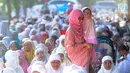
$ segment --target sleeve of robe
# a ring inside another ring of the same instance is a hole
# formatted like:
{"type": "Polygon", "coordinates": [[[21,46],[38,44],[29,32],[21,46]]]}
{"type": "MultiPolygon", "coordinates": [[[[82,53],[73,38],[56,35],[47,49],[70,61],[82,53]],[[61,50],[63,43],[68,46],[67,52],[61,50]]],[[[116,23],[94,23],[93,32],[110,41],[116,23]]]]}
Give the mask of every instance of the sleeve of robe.
{"type": "MultiPolygon", "coordinates": [[[[80,49],[83,49],[83,44],[81,43],[76,43],[76,39],[74,34],[72,32],[68,31],[66,34],[65,42],[65,46],[68,54],[70,55],[71,54],[77,53],[82,50],[80,49]]],[[[81,41],[80,39],[79,41],[81,41]]]]}

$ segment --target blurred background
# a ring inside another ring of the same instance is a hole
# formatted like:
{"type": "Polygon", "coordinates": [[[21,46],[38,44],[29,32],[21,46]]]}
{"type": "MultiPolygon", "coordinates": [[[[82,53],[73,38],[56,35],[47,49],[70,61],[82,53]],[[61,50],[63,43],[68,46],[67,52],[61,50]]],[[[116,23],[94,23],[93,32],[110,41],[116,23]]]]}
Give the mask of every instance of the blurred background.
{"type": "MultiPolygon", "coordinates": [[[[47,46],[49,49],[49,53],[51,53],[54,48],[56,48],[59,43],[60,42],[55,40],[59,38],[60,34],[65,34],[69,24],[69,18],[68,20],[69,15],[74,8],[78,8],[81,9],[86,6],[90,8],[92,12],[92,16],[95,22],[95,25],[98,41],[100,43],[97,50],[96,51],[97,56],[100,61],[99,65],[95,66],[95,68],[94,68],[96,72],[98,71],[101,65],[100,62],[101,64],[102,57],[109,54],[113,57],[114,62],[120,58],[120,56],[117,50],[121,43],[128,43],[130,41],[128,37],[130,36],[130,0],[0,0],[0,31],[1,37],[2,39],[5,35],[6,36],[12,37],[13,36],[17,39],[19,39],[20,43],[21,44],[24,38],[30,38],[34,43],[36,45],[40,43],[45,43],[46,39],[47,39],[54,34],[53,41],[48,42],[47,46]],[[13,32],[11,31],[16,31],[18,32],[13,32]]],[[[4,56],[5,50],[3,51],[0,47],[0,56],[4,56]]]]}
{"type": "Polygon", "coordinates": [[[87,6],[91,8],[93,12],[100,13],[100,12],[105,13],[105,14],[102,14],[104,17],[108,9],[110,10],[109,13],[109,14],[113,14],[113,12],[118,12],[123,14],[127,14],[127,16],[130,12],[128,14],[128,12],[130,9],[130,0],[0,0],[0,20],[9,20],[9,21],[14,18],[14,17],[18,19],[22,17],[27,17],[39,15],[40,12],[46,8],[49,8],[50,11],[57,10],[59,10],[59,12],[64,12],[67,8],[67,4],[70,2],[72,2],[75,8],[79,8],[82,7],[87,6]]]}

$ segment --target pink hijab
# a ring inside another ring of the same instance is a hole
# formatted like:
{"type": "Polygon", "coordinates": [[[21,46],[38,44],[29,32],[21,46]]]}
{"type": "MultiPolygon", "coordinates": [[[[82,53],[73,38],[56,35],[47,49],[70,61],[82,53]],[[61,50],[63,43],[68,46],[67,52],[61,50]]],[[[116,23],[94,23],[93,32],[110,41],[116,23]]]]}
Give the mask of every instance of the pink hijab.
{"type": "Polygon", "coordinates": [[[74,9],[71,13],[69,17],[69,27],[72,31],[77,37],[83,37],[83,30],[81,25],[79,24],[78,23],[79,20],[77,19],[81,16],[83,16],[83,14],[81,10],[79,9],[74,9]]]}
{"type": "Polygon", "coordinates": [[[95,59],[95,55],[96,56],[94,52],[93,54],[94,49],[92,49],[94,48],[90,49],[86,47],[84,47],[85,42],[86,44],[84,37],[82,25],[83,24],[79,25],[78,22],[78,18],[81,16],[83,16],[83,14],[81,10],[77,9],[76,9],[72,11],[70,15],[69,22],[69,28],[67,30],[65,38],[65,48],[67,52],[68,56],[73,64],[75,64],[79,66],[85,67],[88,72],[89,73],[89,65],[91,62],[92,57],[94,59],[95,59]]]}

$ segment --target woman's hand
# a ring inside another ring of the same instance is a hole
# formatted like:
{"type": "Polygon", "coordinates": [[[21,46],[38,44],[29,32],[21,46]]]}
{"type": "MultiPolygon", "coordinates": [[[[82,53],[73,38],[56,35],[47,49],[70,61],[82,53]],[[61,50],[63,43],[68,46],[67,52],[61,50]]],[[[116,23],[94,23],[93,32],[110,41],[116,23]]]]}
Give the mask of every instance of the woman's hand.
{"type": "Polygon", "coordinates": [[[83,46],[88,48],[92,48],[92,45],[87,43],[84,43],[83,46]]]}

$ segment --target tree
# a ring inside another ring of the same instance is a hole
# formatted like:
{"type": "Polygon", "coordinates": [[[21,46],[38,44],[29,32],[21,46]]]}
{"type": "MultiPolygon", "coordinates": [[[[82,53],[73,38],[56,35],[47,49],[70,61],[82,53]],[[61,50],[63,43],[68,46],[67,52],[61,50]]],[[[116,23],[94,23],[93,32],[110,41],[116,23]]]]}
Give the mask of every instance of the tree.
{"type": "Polygon", "coordinates": [[[128,16],[130,19],[130,0],[127,0],[128,2],[127,1],[128,5],[128,16]]]}
{"type": "Polygon", "coordinates": [[[14,6],[16,14],[16,18],[18,19],[19,17],[20,5],[20,0],[12,0],[12,5],[14,6]]]}
{"type": "Polygon", "coordinates": [[[11,10],[12,12],[11,5],[11,1],[10,0],[6,0],[7,2],[8,13],[9,21],[11,21],[11,10]]]}
{"type": "MultiPolygon", "coordinates": [[[[17,12],[16,13],[17,20],[19,18],[20,8],[23,8],[24,9],[24,13],[26,17],[27,8],[31,8],[33,5],[38,4],[38,1],[40,0],[0,0],[3,4],[2,9],[5,14],[7,13],[8,15],[9,21],[10,21],[12,17],[11,16],[11,12],[13,11],[17,12]],[[6,8],[7,6],[7,10],[6,12],[6,8]]],[[[39,4],[41,4],[40,1],[39,4]]]]}
{"type": "Polygon", "coordinates": [[[27,12],[27,8],[31,8],[33,5],[38,4],[38,0],[21,0],[21,6],[24,10],[24,14],[26,18],[27,12]]]}
{"type": "Polygon", "coordinates": [[[6,9],[7,3],[6,4],[7,1],[6,0],[2,0],[1,3],[3,3],[2,10],[5,14],[6,13],[6,9]]]}

